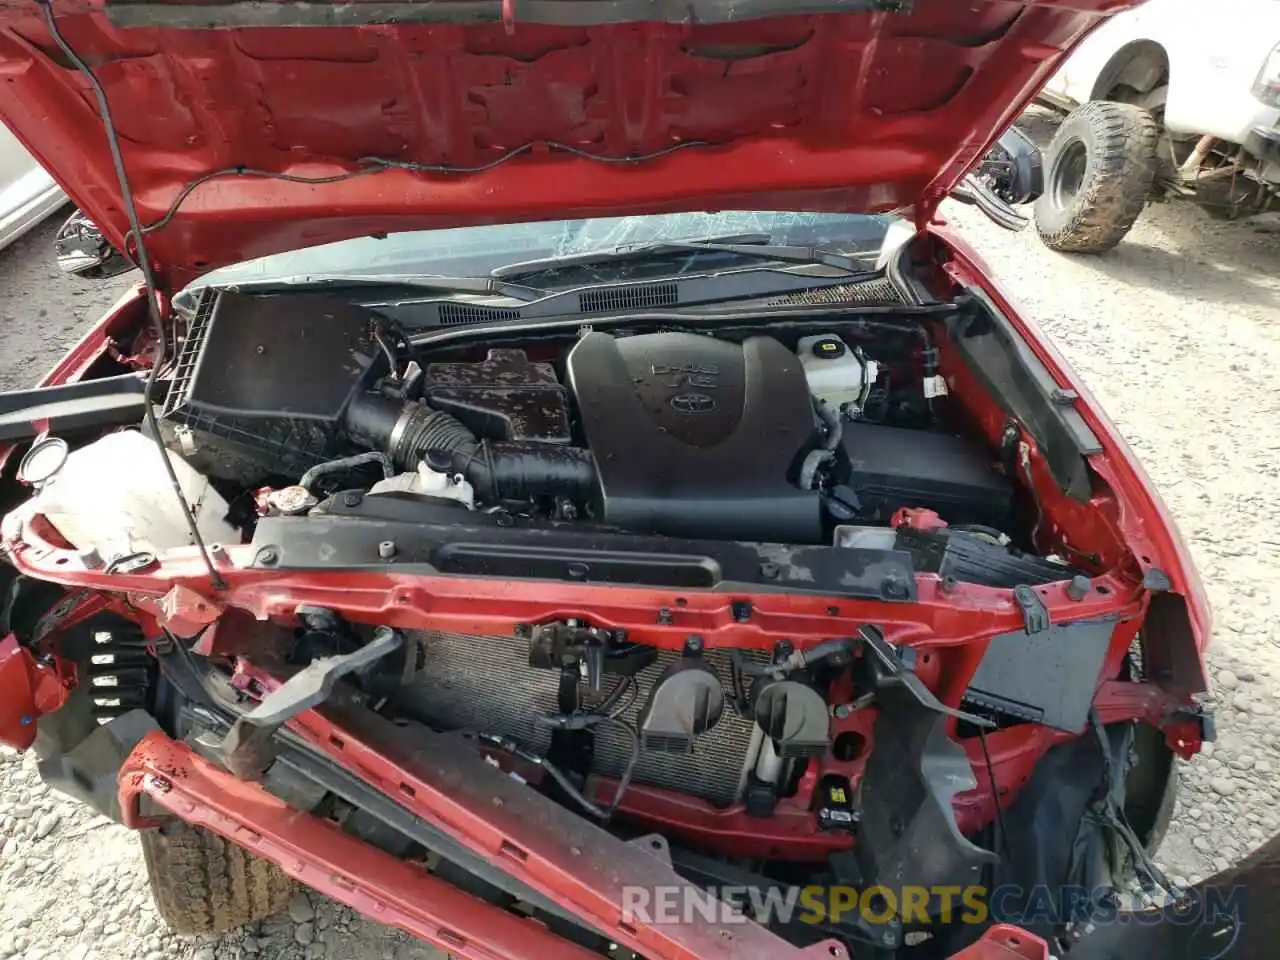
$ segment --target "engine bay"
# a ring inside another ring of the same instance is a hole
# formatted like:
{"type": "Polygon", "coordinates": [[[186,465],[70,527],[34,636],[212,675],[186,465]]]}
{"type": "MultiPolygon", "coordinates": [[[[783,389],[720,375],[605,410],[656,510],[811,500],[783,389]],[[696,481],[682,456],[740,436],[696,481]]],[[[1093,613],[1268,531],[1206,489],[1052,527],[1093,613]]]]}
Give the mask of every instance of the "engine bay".
{"type": "MultiPolygon", "coordinates": [[[[283,780],[252,716],[271,699],[307,703],[319,676],[343,676],[341,703],[420,743],[455,743],[549,801],[625,839],[650,831],[670,840],[674,869],[695,882],[757,884],[977,883],[997,860],[996,806],[1041,730],[1077,735],[1090,724],[1097,683],[1135,641],[1137,606],[1104,586],[1118,558],[1102,524],[1070,543],[1061,522],[1082,499],[1070,490],[1073,462],[1037,442],[988,392],[1005,369],[991,359],[997,328],[961,304],[690,321],[663,317],[409,330],[348,300],[206,289],[179,321],[178,349],[154,418],[88,436],[35,438],[18,472],[35,496],[6,520],[46,563],[136,584],[124,602],[86,594],[107,627],[95,658],[127,652],[121,671],[93,660],[90,694],[76,703],[89,730],[145,711],[168,732],[198,743],[220,766],[398,857],[441,856],[437,869],[500,904],[511,890],[466,877],[450,850],[392,828],[342,793],[283,780]],[[198,552],[235,582],[208,600],[180,584],[159,600],[144,589],[153,571],[198,552]],[[152,631],[158,669],[137,669],[135,624],[152,631]],[[171,493],[160,439],[203,549],[171,493]],[[1069,601],[1086,613],[1055,623],[1048,609],[1069,601]]],[[[887,933],[854,920],[784,931],[798,945],[824,933],[866,946],[887,933]]],[[[55,778],[64,790],[82,790],[71,760],[55,778]]],[[[892,957],[910,931],[891,920],[892,957]]],[[[324,740],[341,751],[347,732],[324,740]]]]}
{"type": "MultiPolygon", "coordinates": [[[[1075,572],[1058,558],[1039,555],[1026,517],[1037,509],[1010,453],[958,430],[927,321],[890,315],[830,324],[816,321],[698,331],[649,325],[525,336],[456,337],[438,348],[410,344],[403,331],[360,306],[337,299],[270,297],[207,289],[191,314],[159,420],[162,436],[195,490],[213,542],[247,541],[262,518],[350,513],[357,502],[360,516],[495,528],[708,542],[905,551],[914,570],[1000,588],[1070,579],[1075,572]]],[[[117,432],[70,454],[41,509],[74,546],[95,548],[109,558],[189,543],[172,505],[126,492],[106,503],[98,477],[105,463],[123,458],[156,461],[117,432]]]]}

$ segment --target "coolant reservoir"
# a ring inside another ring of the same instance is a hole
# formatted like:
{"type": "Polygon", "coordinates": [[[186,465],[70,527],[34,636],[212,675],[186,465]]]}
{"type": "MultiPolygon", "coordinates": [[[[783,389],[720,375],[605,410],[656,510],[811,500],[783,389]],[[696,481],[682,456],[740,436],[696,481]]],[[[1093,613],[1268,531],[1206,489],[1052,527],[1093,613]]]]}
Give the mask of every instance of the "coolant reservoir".
{"type": "MultiPolygon", "coordinates": [[[[35,499],[36,508],[70,544],[79,549],[93,547],[106,560],[140,551],[157,552],[194,543],[156,443],[135,430],[112,433],[67,455],[63,467],[42,483],[35,499]]],[[[205,542],[239,543],[239,532],[224,520],[229,505],[207,480],[176,454],[170,454],[170,461],[205,542]]]]}

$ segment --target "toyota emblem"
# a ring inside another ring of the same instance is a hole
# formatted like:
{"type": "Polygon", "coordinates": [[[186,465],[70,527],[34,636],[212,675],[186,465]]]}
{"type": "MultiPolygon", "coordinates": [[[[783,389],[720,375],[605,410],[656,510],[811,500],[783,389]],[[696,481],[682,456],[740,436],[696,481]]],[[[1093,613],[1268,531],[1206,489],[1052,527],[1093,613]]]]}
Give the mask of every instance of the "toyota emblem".
{"type": "Polygon", "coordinates": [[[686,414],[701,414],[713,412],[718,408],[718,403],[713,396],[702,393],[687,392],[672,396],[669,401],[669,405],[678,412],[686,414]]]}

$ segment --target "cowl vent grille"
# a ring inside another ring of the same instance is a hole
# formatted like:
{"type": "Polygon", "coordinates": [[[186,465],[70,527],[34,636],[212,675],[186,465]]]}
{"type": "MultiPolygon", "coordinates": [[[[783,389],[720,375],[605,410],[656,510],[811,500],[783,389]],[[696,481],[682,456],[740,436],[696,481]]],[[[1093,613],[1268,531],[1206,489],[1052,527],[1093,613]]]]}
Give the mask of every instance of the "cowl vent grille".
{"type": "Polygon", "coordinates": [[[439,323],[444,326],[462,325],[491,322],[512,321],[520,319],[520,313],[518,309],[454,303],[444,303],[439,306],[439,323]]]}
{"type": "Polygon", "coordinates": [[[772,299],[768,303],[775,306],[799,304],[864,304],[869,305],[902,304],[904,300],[890,280],[882,278],[878,278],[859,282],[843,284],[788,294],[772,299]]]}
{"type": "Polygon", "coordinates": [[[679,299],[678,286],[673,283],[663,283],[601,289],[584,291],[580,294],[579,303],[581,312],[606,312],[629,309],[658,307],[675,305],[679,299]]]}

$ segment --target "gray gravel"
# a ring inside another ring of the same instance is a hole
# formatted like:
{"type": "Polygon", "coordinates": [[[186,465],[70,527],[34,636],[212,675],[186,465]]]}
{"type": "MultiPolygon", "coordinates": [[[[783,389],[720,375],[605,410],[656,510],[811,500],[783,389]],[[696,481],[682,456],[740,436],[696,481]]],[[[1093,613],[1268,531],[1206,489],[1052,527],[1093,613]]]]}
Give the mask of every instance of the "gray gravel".
{"type": "MultiPolygon", "coordinates": [[[[1142,458],[1189,539],[1218,616],[1211,657],[1221,740],[1182,770],[1184,786],[1174,827],[1159,858],[1170,873],[1190,881],[1224,867],[1280,829],[1277,780],[1280,752],[1274,721],[1280,665],[1280,581],[1272,576],[1280,550],[1280,237],[1212,221],[1188,205],[1151,207],[1123,246],[1101,258],[1068,258],[1045,251],[1033,233],[1014,235],[1000,231],[971,209],[949,205],[947,211],[1083,377],[1142,458]]],[[[210,941],[175,939],[157,922],[133,836],[39,786],[32,760],[0,752],[0,960],[169,960],[357,960],[438,960],[442,955],[319,897],[300,895],[284,914],[248,930],[210,941]]],[[[59,277],[49,251],[55,220],[0,255],[0,390],[30,385],[132,280],[85,284],[59,277]]]]}

